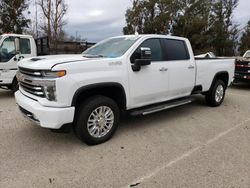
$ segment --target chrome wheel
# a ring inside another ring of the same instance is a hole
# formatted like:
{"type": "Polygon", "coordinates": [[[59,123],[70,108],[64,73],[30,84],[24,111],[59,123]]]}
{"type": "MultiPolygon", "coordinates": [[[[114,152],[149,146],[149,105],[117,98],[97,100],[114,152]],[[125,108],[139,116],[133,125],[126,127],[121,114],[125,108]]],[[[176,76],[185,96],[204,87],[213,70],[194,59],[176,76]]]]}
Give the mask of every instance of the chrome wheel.
{"type": "Polygon", "coordinates": [[[114,114],[111,108],[106,106],[102,106],[97,108],[90,114],[90,115],[87,122],[87,128],[90,135],[95,138],[100,138],[105,136],[109,133],[112,128],[114,124],[114,114]]]}
{"type": "Polygon", "coordinates": [[[222,85],[218,85],[217,89],[216,90],[215,96],[215,100],[217,103],[221,102],[222,98],[223,100],[224,92],[224,87],[222,85]]]}

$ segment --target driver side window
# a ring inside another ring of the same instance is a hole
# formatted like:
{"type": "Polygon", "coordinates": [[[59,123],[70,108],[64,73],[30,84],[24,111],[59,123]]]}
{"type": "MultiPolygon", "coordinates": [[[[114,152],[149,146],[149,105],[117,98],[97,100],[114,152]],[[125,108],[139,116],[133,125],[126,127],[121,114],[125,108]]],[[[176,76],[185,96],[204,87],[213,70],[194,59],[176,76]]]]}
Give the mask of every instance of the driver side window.
{"type": "Polygon", "coordinates": [[[134,63],[135,59],[139,59],[140,57],[140,48],[142,47],[146,47],[151,49],[151,54],[152,52],[151,59],[152,57],[152,62],[163,61],[164,61],[163,56],[161,44],[160,39],[154,38],[156,39],[148,39],[143,42],[142,43],[135,51],[132,55],[131,58],[131,63],[134,63]]]}
{"type": "Polygon", "coordinates": [[[6,38],[2,44],[0,48],[0,62],[7,62],[12,59],[15,55],[16,52],[15,47],[15,38],[13,37],[8,37],[10,38],[6,38]]]}

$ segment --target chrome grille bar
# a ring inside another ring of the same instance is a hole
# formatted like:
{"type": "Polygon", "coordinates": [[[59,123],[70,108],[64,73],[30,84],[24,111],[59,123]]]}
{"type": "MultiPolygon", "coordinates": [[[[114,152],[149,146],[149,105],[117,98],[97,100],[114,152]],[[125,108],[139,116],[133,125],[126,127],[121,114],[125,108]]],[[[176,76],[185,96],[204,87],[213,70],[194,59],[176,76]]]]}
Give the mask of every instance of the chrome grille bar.
{"type": "Polygon", "coordinates": [[[23,74],[31,76],[42,77],[42,73],[38,71],[27,69],[19,67],[19,71],[23,74]]]}

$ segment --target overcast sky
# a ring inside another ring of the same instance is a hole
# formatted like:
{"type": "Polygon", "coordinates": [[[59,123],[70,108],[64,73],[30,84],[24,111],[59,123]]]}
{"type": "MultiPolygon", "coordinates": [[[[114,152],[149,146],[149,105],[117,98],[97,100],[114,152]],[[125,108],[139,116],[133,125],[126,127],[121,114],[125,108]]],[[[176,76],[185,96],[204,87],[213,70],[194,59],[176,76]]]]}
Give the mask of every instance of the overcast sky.
{"type": "MultiPolygon", "coordinates": [[[[69,5],[69,9],[67,15],[67,25],[65,28],[66,32],[70,34],[75,36],[77,32],[77,34],[91,42],[97,42],[107,37],[118,35],[122,35],[122,29],[125,24],[125,13],[127,8],[131,6],[131,0],[91,0],[87,1],[71,0],[66,0],[67,4],[69,5]]],[[[238,7],[235,12],[234,19],[237,23],[244,25],[250,18],[250,0],[239,0],[240,2],[238,7]]]]}

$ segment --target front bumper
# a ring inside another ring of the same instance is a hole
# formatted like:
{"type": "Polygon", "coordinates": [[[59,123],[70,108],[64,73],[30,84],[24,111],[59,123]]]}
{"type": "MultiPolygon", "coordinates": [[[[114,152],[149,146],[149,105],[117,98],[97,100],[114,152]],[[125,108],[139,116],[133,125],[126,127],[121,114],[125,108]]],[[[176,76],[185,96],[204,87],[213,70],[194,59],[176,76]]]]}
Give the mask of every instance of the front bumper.
{"type": "Polygon", "coordinates": [[[63,125],[72,123],[74,118],[75,109],[74,107],[60,108],[50,107],[46,107],[42,106],[39,102],[29,98],[24,95],[19,91],[15,93],[15,98],[21,112],[30,120],[34,122],[40,126],[44,128],[55,129],[60,129],[63,125]]]}

